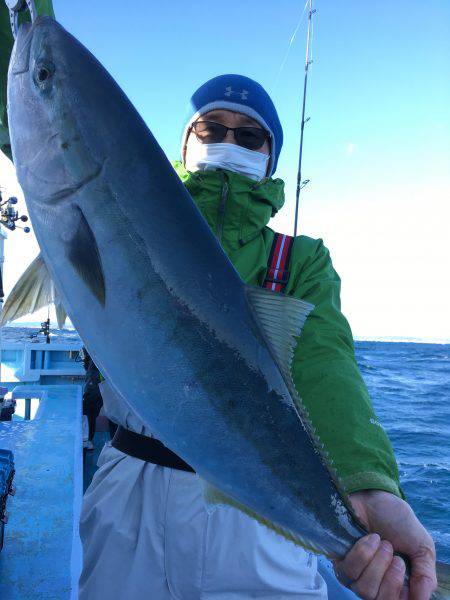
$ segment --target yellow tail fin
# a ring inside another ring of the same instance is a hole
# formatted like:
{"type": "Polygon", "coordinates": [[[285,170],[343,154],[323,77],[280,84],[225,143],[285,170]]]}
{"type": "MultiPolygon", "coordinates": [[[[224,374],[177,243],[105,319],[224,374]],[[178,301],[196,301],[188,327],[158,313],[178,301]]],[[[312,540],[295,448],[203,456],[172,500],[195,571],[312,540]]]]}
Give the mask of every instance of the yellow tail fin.
{"type": "Polygon", "coordinates": [[[450,600],[450,564],[439,562],[437,562],[436,567],[438,584],[438,588],[433,596],[433,600],[450,600]]]}

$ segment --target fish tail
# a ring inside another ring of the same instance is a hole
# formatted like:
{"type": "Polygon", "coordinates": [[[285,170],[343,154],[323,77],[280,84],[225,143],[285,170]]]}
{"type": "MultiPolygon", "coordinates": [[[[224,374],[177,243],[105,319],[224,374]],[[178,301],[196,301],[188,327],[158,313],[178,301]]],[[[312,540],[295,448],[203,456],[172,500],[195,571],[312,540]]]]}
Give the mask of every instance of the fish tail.
{"type": "Polygon", "coordinates": [[[436,565],[437,578],[438,582],[438,587],[436,591],[433,596],[433,600],[450,600],[450,564],[439,562],[437,562],[436,565]]]}

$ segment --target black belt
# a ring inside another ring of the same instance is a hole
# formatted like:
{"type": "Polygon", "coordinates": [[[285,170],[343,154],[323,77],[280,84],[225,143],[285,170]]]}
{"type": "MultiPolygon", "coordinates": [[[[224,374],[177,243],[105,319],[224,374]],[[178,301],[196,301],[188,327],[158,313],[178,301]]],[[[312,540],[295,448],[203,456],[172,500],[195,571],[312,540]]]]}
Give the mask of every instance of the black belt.
{"type": "Polygon", "coordinates": [[[112,446],[122,452],[126,454],[147,462],[153,463],[162,466],[189,472],[196,472],[186,462],[164,445],[159,440],[134,432],[123,427],[119,426],[112,441],[112,446]]]}

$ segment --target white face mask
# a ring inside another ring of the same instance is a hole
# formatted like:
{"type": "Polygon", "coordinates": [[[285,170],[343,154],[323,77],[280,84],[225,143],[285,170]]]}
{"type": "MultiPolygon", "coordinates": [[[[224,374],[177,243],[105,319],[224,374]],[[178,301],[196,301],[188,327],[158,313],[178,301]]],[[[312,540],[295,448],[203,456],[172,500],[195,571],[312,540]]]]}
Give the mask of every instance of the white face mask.
{"type": "Polygon", "coordinates": [[[257,151],[249,150],[241,146],[224,142],[220,143],[203,144],[196,139],[195,136],[190,136],[186,150],[185,166],[187,170],[193,172],[201,170],[217,169],[220,168],[238,173],[257,181],[262,180],[266,174],[269,156],[263,153],[257,151]]]}

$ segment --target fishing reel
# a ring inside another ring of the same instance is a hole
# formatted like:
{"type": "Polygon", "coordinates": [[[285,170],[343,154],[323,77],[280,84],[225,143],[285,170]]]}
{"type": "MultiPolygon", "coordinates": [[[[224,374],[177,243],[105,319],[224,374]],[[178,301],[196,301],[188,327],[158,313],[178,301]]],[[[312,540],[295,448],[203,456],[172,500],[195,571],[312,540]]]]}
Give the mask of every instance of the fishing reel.
{"type": "Polygon", "coordinates": [[[35,0],[5,0],[7,6],[9,10],[10,19],[11,27],[14,38],[16,38],[18,30],[19,24],[18,19],[19,13],[27,9],[29,10],[31,17],[31,21],[34,22],[37,17],[37,12],[35,4],[35,0]]]}
{"type": "Polygon", "coordinates": [[[11,197],[6,200],[0,202],[0,222],[3,226],[12,231],[16,229],[22,229],[26,233],[30,233],[30,228],[26,226],[27,227],[22,227],[16,224],[18,221],[23,222],[27,222],[29,218],[25,215],[19,215],[18,211],[14,208],[17,203],[17,198],[11,197]]]}

